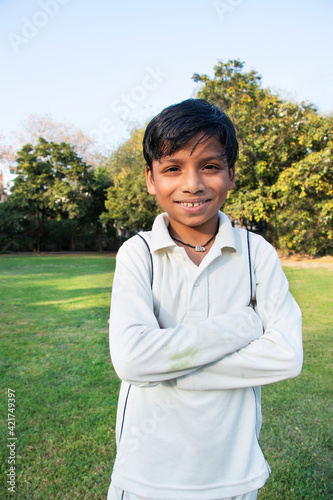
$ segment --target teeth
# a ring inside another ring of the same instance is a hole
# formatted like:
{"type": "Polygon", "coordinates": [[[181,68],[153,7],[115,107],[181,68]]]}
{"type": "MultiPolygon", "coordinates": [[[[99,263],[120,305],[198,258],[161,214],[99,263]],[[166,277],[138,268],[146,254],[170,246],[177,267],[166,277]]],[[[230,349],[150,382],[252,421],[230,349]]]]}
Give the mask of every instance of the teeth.
{"type": "Polygon", "coordinates": [[[183,206],[190,207],[197,207],[205,203],[203,202],[190,203],[188,202],[181,202],[179,203],[183,206]]]}

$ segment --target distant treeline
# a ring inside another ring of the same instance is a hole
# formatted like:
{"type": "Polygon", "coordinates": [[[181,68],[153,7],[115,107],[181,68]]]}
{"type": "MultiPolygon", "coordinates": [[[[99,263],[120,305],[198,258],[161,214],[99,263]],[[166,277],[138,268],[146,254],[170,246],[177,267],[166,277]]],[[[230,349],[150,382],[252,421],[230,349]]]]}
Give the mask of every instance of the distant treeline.
{"type": "MultiPolygon", "coordinates": [[[[237,186],[230,194],[223,208],[233,221],[261,233],[277,247],[284,251],[314,255],[333,254],[333,171],[332,166],[333,118],[319,115],[312,105],[304,103],[298,104],[284,100],[269,89],[262,88],[261,78],[255,71],[243,72],[243,62],[235,61],[219,62],[215,67],[214,78],[195,74],[193,79],[201,84],[197,97],[204,98],[223,108],[235,123],[240,145],[240,153],[236,168],[237,186]]],[[[67,130],[65,136],[44,124],[43,134],[33,133],[31,141],[26,143],[15,155],[17,176],[10,194],[0,205],[0,251],[65,251],[116,250],[125,238],[141,229],[149,229],[155,217],[161,211],[154,198],[147,194],[144,175],[145,165],[142,153],[143,127],[132,130],[130,138],[109,155],[105,156],[91,153],[91,145],[88,141],[90,155],[85,155],[86,147],[82,147],[83,139],[67,130]]]]}

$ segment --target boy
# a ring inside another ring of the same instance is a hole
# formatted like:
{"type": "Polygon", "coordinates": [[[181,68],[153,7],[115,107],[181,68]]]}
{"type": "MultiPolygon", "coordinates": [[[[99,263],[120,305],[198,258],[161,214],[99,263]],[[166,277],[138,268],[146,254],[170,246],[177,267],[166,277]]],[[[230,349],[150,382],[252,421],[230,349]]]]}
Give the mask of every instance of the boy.
{"type": "Polygon", "coordinates": [[[164,212],[156,218],[152,230],[132,237],[119,249],[113,287],[110,324],[110,346],[113,365],[122,382],[119,398],[116,429],[117,455],[107,500],[213,500],[227,498],[253,500],[269,475],[269,469],[257,440],[261,424],[260,386],[299,375],[302,363],[301,312],[288,290],[288,285],[275,250],[260,236],[232,227],[226,215],[219,211],[235,182],[235,164],[238,148],[234,127],[229,118],[218,108],[201,99],[190,99],[165,109],[150,122],[145,133],[143,144],[148,192],[156,197],[164,212]]]}

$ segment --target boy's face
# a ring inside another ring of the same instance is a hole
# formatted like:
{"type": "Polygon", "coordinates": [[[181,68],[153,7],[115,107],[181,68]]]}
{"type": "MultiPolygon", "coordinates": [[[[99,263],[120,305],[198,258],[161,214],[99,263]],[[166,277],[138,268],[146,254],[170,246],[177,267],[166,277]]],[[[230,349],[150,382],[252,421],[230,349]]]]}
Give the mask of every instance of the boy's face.
{"type": "Polygon", "coordinates": [[[213,233],[217,228],[218,212],[225,201],[228,193],[235,185],[235,172],[233,167],[230,171],[223,155],[223,147],[217,139],[213,138],[201,143],[192,151],[194,146],[204,133],[200,133],[172,155],[163,157],[159,160],[153,161],[152,170],[146,168],[146,182],[149,193],[156,196],[161,207],[168,213],[171,228],[179,234],[187,234],[190,227],[206,234],[212,229],[213,233]]]}

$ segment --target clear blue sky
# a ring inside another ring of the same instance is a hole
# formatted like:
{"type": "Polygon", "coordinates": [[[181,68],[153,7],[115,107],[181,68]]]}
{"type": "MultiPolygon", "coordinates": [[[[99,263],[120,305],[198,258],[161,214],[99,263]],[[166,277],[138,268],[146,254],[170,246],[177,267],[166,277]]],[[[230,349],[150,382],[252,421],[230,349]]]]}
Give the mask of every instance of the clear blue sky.
{"type": "Polygon", "coordinates": [[[333,85],[333,4],[332,0],[136,0],[0,0],[1,56],[1,81],[0,130],[9,138],[9,132],[19,128],[25,117],[31,113],[43,114],[48,113],[54,120],[72,123],[87,133],[94,133],[106,147],[113,147],[126,136],[132,126],[146,120],[168,105],[194,95],[197,87],[191,78],[194,73],[205,73],[213,77],[213,68],[219,59],[225,61],[238,58],[246,63],[245,70],[255,69],[262,75],[264,85],[281,91],[285,97],[298,101],[306,100],[315,104],[322,113],[333,113],[332,89],[333,85]]]}

